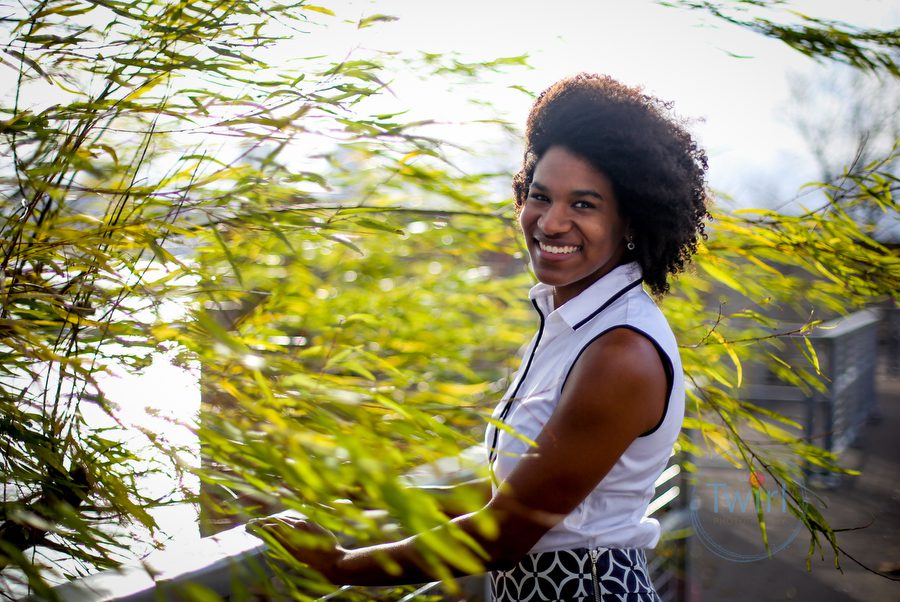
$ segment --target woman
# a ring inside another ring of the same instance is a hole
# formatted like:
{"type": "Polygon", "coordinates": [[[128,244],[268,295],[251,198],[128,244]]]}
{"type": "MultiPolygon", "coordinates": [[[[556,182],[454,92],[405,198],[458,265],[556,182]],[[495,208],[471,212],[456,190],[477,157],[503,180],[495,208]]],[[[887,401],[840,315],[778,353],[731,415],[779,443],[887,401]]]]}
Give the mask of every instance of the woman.
{"type": "MultiPolygon", "coordinates": [[[[683,378],[676,344],[667,323],[642,285],[659,297],[668,291],[668,277],[682,270],[704,231],[706,157],[661,101],[603,76],[581,74],[554,84],[537,99],[527,120],[525,161],[513,184],[519,219],[538,283],[529,293],[541,324],[507,393],[493,416],[509,429],[487,428],[486,441],[493,481],[491,499],[478,511],[457,517],[445,529],[461,529],[484,549],[495,600],[658,600],[646,572],[643,548],[654,547],[659,537],[659,523],[644,517],[657,478],[666,465],[682,423],[684,403],[683,378]],[[487,514],[498,528],[490,537],[479,527],[487,514]]],[[[422,582],[433,578],[419,549],[417,536],[383,545],[347,550],[319,526],[303,520],[265,519],[254,524],[280,540],[298,559],[311,565],[334,584],[379,585],[422,582]],[[329,536],[330,546],[299,544],[297,533],[329,536]]]]}

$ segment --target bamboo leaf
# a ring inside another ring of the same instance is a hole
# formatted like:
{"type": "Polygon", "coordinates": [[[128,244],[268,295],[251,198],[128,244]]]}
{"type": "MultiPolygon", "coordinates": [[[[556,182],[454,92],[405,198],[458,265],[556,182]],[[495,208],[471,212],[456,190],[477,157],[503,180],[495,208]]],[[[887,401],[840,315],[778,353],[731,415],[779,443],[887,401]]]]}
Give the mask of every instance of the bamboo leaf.
{"type": "Polygon", "coordinates": [[[8,48],[3,51],[18,59],[27,65],[39,75],[46,79],[50,79],[37,62],[23,53],[16,50],[8,49],[8,48]]]}
{"type": "Polygon", "coordinates": [[[302,9],[323,14],[330,16],[335,16],[335,13],[331,10],[327,8],[319,6],[314,5],[304,4],[302,9]]]}
{"type": "Polygon", "coordinates": [[[361,18],[356,28],[361,29],[369,27],[377,23],[384,22],[389,22],[396,21],[398,17],[382,14],[377,14],[361,18]]]}

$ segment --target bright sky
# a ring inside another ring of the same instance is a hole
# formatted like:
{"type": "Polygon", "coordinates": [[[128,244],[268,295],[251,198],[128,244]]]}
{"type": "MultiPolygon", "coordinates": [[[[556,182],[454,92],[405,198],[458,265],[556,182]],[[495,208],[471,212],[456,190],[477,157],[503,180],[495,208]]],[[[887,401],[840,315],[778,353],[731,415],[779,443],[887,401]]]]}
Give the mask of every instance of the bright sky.
{"type": "MultiPolygon", "coordinates": [[[[363,47],[408,51],[459,52],[469,59],[528,54],[533,70],[517,70],[513,78],[501,78],[485,87],[486,98],[505,108],[505,117],[521,127],[531,99],[506,87],[515,83],[537,92],[565,75],[581,71],[603,72],[675,103],[675,110],[682,116],[697,120],[692,129],[710,153],[712,187],[737,197],[740,205],[763,205],[794,197],[799,186],[819,175],[802,139],[784,111],[790,104],[789,79],[805,74],[826,78],[832,67],[814,62],[783,44],[707,16],[705,12],[663,7],[650,0],[559,0],[539,2],[532,0],[456,0],[452,2],[424,2],[420,0],[350,0],[323,2],[340,17],[355,21],[375,12],[397,16],[400,20],[357,31],[355,27],[342,31],[329,22],[329,43],[349,48],[356,44],[363,47]]],[[[900,8],[895,2],[872,0],[821,0],[792,2],[791,6],[817,17],[842,19],[857,25],[892,28],[900,25],[900,8]]],[[[445,93],[438,83],[398,74],[391,87],[401,100],[423,109],[423,115],[464,119],[468,110],[458,95],[445,93]]]]}
{"type": "MultiPolygon", "coordinates": [[[[436,1],[414,0],[310,0],[336,12],[335,18],[310,12],[324,27],[309,26],[310,35],[298,35],[275,51],[282,58],[326,54],[333,57],[364,55],[366,49],[460,54],[464,61],[529,54],[530,70],[518,69],[465,89],[447,89],[445,80],[409,72],[391,74],[390,86],[394,95],[382,99],[384,110],[392,112],[403,106],[412,108],[407,118],[441,118],[454,124],[486,115],[468,99],[481,98],[501,109],[503,117],[521,128],[532,99],[508,86],[519,85],[537,93],[563,76],[582,71],[606,73],[674,103],[677,114],[693,120],[693,129],[710,156],[710,182],[714,189],[735,197],[737,205],[773,206],[795,197],[801,184],[818,178],[819,172],[790,116],[790,109],[819,112],[819,107],[798,107],[792,102],[788,81],[802,77],[824,80],[834,75],[834,65],[815,63],[782,43],[715,19],[705,12],[663,7],[654,0],[470,0],[436,1]],[[400,19],[359,30],[357,20],[375,14],[393,15],[400,19]]],[[[840,19],[856,25],[890,29],[900,26],[900,5],[893,0],[793,0],[789,6],[817,17],[840,19]]],[[[445,131],[480,141],[473,145],[492,168],[516,169],[522,141],[490,131],[453,126],[445,131]]],[[[0,92],[11,94],[14,73],[3,67],[0,71],[0,92]]],[[[48,101],[58,98],[59,89],[34,90],[48,101]]],[[[895,104],[900,104],[900,84],[893,82],[895,104]]],[[[107,19],[104,11],[95,11],[94,18],[107,19]]],[[[784,15],[772,12],[767,15],[780,20],[784,15]]]]}

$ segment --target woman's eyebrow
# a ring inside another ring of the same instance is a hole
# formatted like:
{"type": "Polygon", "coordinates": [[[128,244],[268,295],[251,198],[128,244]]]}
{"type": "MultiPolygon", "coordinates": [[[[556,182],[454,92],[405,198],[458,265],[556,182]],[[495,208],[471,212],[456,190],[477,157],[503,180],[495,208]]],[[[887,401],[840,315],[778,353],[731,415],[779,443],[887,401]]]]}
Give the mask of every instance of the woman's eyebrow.
{"type": "Polygon", "coordinates": [[[599,200],[604,200],[604,197],[599,193],[593,190],[578,190],[572,191],[572,196],[589,196],[597,198],[599,200]]]}
{"type": "MultiPolygon", "coordinates": [[[[580,189],[571,191],[571,196],[588,196],[596,198],[599,200],[604,200],[604,197],[599,193],[594,190],[588,189],[580,189]]],[[[537,181],[532,181],[530,187],[538,189],[545,192],[549,191],[549,188],[537,181]]]]}

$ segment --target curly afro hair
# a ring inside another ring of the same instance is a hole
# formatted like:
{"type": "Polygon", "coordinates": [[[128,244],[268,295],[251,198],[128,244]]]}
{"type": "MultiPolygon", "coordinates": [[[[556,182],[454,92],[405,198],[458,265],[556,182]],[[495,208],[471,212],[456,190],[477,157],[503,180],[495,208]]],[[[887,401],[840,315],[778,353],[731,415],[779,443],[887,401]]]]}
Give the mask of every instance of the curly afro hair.
{"type": "Polygon", "coordinates": [[[696,250],[699,238],[704,236],[705,222],[709,217],[705,179],[707,156],[679,121],[670,115],[671,104],[645,94],[639,89],[626,86],[607,76],[582,73],[559,81],[543,92],[535,102],[528,117],[526,129],[526,148],[522,167],[513,180],[516,210],[520,210],[527,197],[537,163],[550,147],[559,146],[585,159],[612,181],[622,217],[630,224],[635,249],[627,252],[629,259],[637,261],[642,268],[644,280],[655,295],[662,296],[669,291],[668,276],[679,273],[696,250]]]}

